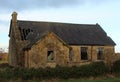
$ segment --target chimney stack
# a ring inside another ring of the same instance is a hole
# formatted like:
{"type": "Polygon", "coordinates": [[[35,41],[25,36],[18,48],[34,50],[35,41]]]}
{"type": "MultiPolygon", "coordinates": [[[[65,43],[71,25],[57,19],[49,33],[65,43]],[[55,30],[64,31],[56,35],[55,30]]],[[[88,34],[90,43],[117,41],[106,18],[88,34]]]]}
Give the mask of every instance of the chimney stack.
{"type": "Polygon", "coordinates": [[[17,14],[18,13],[14,12],[12,14],[12,22],[13,24],[17,22],[17,14]]]}

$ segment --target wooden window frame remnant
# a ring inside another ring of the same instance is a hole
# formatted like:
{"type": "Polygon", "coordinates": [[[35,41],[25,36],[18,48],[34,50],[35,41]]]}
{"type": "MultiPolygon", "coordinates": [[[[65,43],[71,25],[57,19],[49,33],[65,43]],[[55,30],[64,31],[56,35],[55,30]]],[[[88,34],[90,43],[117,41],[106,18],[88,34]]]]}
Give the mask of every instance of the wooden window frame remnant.
{"type": "Polygon", "coordinates": [[[81,60],[88,60],[88,47],[81,47],[81,60]]]}
{"type": "Polygon", "coordinates": [[[103,48],[101,47],[100,46],[97,50],[97,60],[103,60],[103,48]]]}

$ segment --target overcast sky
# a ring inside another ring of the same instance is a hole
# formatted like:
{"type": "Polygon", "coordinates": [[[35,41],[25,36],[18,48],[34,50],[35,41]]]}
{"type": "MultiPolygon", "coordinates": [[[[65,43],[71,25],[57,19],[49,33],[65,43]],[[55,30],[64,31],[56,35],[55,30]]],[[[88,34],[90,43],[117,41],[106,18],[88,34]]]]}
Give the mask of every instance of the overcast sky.
{"type": "Polygon", "coordinates": [[[28,20],[39,21],[64,22],[70,23],[87,24],[94,24],[98,23],[106,32],[108,36],[109,36],[114,40],[117,45],[116,46],[116,52],[120,52],[120,37],[119,39],[120,33],[119,35],[120,29],[120,0],[1,0],[0,7],[0,48],[3,48],[7,50],[9,43],[9,39],[8,35],[9,31],[11,16],[12,12],[16,11],[18,14],[18,19],[21,20],[28,20]]]}

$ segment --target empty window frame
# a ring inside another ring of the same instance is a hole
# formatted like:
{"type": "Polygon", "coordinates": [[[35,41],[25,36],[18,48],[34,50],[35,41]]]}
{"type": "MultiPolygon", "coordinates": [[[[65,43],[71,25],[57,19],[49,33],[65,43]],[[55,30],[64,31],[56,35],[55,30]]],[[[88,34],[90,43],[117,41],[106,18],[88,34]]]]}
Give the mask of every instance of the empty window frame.
{"type": "Polygon", "coordinates": [[[53,61],[54,59],[54,52],[52,51],[48,51],[47,54],[47,61],[53,61]]]}
{"type": "Polygon", "coordinates": [[[69,61],[73,61],[73,49],[69,49],[69,61]]]}
{"type": "Polygon", "coordinates": [[[102,49],[101,47],[97,49],[97,58],[98,60],[102,60],[103,58],[103,47],[102,49]]]}
{"type": "Polygon", "coordinates": [[[88,60],[88,53],[87,52],[88,48],[86,47],[81,47],[81,60],[88,60]]]}

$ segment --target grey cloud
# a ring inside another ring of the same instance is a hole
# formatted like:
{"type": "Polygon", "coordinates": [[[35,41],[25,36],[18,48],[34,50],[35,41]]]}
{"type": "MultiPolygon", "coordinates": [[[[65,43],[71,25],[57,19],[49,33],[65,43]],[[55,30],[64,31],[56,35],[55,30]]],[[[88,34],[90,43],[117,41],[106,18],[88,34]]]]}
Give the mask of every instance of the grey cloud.
{"type": "Polygon", "coordinates": [[[40,8],[38,9],[43,8],[47,8],[45,7],[49,8],[53,7],[54,8],[59,7],[72,6],[81,5],[87,3],[87,2],[92,3],[94,4],[104,2],[109,0],[3,0],[1,4],[0,2],[0,9],[4,9],[17,10],[26,10],[27,9],[40,8]]]}
{"type": "Polygon", "coordinates": [[[18,9],[19,10],[29,8],[36,8],[51,7],[58,7],[65,6],[74,5],[78,3],[78,2],[82,0],[11,0],[13,1],[9,0],[3,0],[2,4],[1,2],[0,4],[0,8],[9,9],[18,9]]]}

